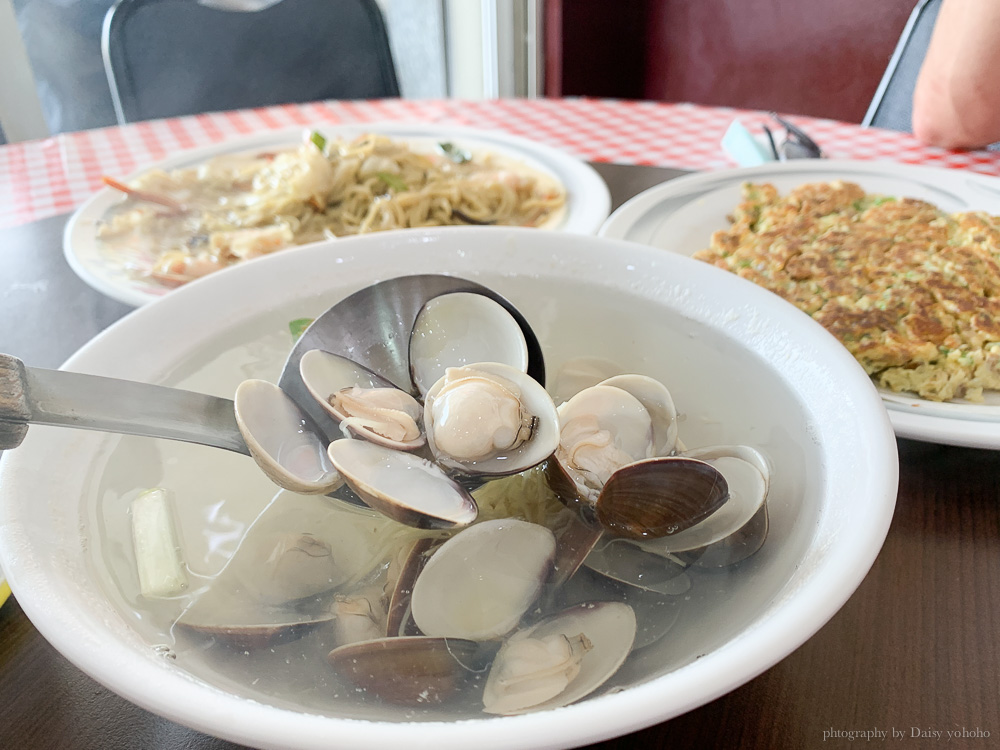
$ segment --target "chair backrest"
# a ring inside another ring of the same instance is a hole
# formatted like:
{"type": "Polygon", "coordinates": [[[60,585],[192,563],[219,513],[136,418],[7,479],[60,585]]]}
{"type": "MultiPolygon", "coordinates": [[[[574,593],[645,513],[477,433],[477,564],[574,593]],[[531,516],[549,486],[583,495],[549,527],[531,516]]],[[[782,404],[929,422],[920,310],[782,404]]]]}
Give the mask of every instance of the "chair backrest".
{"type": "Polygon", "coordinates": [[[399,96],[399,88],[383,16],[375,0],[283,0],[261,10],[248,12],[223,10],[192,0],[119,0],[107,13],[103,29],[102,52],[119,123],[216,111],[328,99],[361,99],[399,96]]]}
{"type": "Polygon", "coordinates": [[[918,75],[927,50],[940,7],[940,0],[921,0],[914,9],[901,36],[867,112],[862,121],[862,125],[907,132],[912,132],[912,101],[918,75]]]}

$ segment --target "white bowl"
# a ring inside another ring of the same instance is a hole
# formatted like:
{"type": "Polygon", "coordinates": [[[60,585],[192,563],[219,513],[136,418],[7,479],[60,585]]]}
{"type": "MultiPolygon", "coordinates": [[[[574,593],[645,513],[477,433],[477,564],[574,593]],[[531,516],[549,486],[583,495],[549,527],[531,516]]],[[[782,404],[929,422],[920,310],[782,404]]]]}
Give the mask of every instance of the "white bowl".
{"type": "MultiPolygon", "coordinates": [[[[530,748],[572,747],[627,733],[674,717],[728,692],[778,662],[810,637],[842,606],[870,569],[887,532],[895,500],[898,464],[893,433],[876,390],[852,357],[814,321],[777,297],[739,278],[688,258],[627,242],[491,227],[386,233],[284,252],[199,281],[131,314],[72,356],[65,369],[170,384],[230,397],[238,381],[251,376],[273,377],[288,345],[287,320],[316,314],[343,296],[382,278],[435,271],[472,278],[503,293],[525,314],[542,343],[550,376],[570,356],[599,355],[665,380],[682,414],[681,437],[688,446],[746,442],[767,452],[774,467],[769,503],[770,533],[764,547],[718,587],[693,588],[670,635],[628,662],[608,690],[570,707],[513,717],[447,721],[395,712],[390,718],[348,718],[333,699],[325,711],[266,696],[218,676],[185,658],[165,659],[151,624],[132,614],[109,566],[130,553],[125,507],[137,488],[166,484],[183,506],[212,508],[216,533],[240,528],[271,498],[271,490],[246,457],[197,446],[33,426],[23,444],[0,461],[0,547],[2,563],[18,601],[41,633],[72,662],[108,687],[151,711],[210,734],[257,747],[306,748],[337,747],[530,748]]],[[[190,547],[189,564],[212,567],[220,553],[182,520],[181,536],[190,547]]]]}

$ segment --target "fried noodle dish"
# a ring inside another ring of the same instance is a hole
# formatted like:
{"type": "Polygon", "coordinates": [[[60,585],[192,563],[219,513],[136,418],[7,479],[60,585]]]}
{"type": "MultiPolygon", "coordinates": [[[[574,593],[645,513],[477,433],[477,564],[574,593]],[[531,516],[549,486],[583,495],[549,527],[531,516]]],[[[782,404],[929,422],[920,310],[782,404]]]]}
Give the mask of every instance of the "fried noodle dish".
{"type": "Polygon", "coordinates": [[[710,247],[693,256],[730,271],[776,293],[803,310],[837,337],[881,387],[938,401],[960,398],[981,403],[984,389],[1000,390],[1000,218],[979,212],[949,214],[924,201],[867,194],[861,187],[845,181],[803,185],[782,197],[772,184],[744,184],[743,199],[730,218],[732,226],[713,235],[710,247]]]}
{"type": "Polygon", "coordinates": [[[515,160],[490,153],[473,153],[443,142],[427,153],[384,136],[367,134],[350,141],[328,139],[314,132],[297,148],[283,151],[219,156],[199,166],[171,171],[151,170],[127,185],[107,177],[104,182],[127,196],[103,218],[97,231],[103,252],[111,253],[133,271],[167,285],[178,285],[236,263],[288,247],[330,238],[391,229],[448,225],[540,226],[558,219],[565,204],[565,190],[554,178],[515,160]]]}

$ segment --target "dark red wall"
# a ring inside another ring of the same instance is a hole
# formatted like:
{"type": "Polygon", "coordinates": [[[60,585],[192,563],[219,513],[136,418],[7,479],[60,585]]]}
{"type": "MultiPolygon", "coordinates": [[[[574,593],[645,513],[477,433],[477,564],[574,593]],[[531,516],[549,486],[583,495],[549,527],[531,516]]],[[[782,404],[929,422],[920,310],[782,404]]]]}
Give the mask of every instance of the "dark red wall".
{"type": "Polygon", "coordinates": [[[676,101],[782,111],[859,122],[866,110],[916,0],[606,0],[547,0],[547,93],[554,95],[586,95],[676,101]]]}
{"type": "Polygon", "coordinates": [[[546,93],[551,96],[578,95],[633,99],[643,99],[645,83],[645,47],[647,0],[546,0],[545,10],[546,64],[546,93]]]}

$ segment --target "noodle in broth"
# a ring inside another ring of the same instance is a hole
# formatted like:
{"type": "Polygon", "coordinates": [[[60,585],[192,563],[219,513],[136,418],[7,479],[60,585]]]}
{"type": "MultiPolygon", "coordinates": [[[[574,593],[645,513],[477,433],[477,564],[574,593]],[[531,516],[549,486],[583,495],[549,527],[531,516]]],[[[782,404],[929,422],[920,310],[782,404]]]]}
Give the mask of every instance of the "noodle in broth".
{"type": "Polygon", "coordinates": [[[165,284],[178,285],[222,268],[287,247],[337,237],[392,229],[471,224],[539,227],[556,219],[566,202],[564,189],[555,179],[520,162],[491,153],[469,153],[444,142],[434,153],[417,150],[406,143],[371,133],[350,141],[327,139],[315,133],[295,150],[220,156],[199,166],[169,171],[151,169],[127,186],[106,178],[108,184],[124,191],[128,197],[105,217],[97,232],[104,250],[124,259],[131,270],[165,284]]]}

